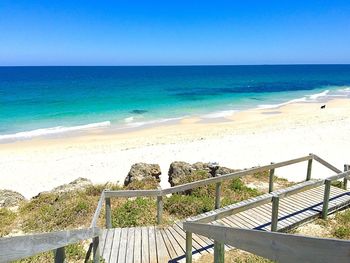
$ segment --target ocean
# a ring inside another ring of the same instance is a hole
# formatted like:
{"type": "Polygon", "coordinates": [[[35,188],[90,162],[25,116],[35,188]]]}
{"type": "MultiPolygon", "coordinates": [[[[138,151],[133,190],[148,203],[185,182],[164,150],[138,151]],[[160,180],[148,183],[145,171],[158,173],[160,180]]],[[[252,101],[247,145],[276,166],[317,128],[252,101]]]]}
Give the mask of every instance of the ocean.
{"type": "Polygon", "coordinates": [[[221,118],[238,111],[253,108],[275,108],[293,102],[309,102],[326,101],[332,98],[350,98],[350,65],[263,65],[259,66],[184,66],[86,67],[0,67],[0,141],[28,139],[36,136],[64,134],[92,129],[126,129],[178,120],[187,116],[197,116],[210,119],[221,118]]]}

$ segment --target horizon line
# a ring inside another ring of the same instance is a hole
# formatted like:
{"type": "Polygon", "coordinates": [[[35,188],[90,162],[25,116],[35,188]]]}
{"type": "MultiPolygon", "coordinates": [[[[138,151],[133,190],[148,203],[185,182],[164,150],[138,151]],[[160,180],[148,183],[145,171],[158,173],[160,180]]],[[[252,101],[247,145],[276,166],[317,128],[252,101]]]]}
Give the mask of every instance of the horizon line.
{"type": "Polygon", "coordinates": [[[5,67],[192,67],[196,66],[201,67],[201,66],[205,67],[214,66],[286,66],[301,65],[299,66],[306,65],[350,65],[350,63],[278,63],[274,64],[265,63],[261,64],[156,64],[153,65],[151,64],[120,65],[78,65],[80,64],[74,65],[0,65],[0,68],[5,67]]]}

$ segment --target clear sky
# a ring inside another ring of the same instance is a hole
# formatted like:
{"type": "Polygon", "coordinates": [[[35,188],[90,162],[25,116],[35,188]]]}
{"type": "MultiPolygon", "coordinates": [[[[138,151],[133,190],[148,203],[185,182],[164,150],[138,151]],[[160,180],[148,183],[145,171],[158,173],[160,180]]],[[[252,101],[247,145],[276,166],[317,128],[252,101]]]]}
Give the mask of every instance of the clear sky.
{"type": "Polygon", "coordinates": [[[245,0],[235,1],[205,0],[195,1],[187,0],[137,1],[127,0],[123,1],[55,0],[40,1],[32,0],[0,0],[0,65],[178,65],[201,64],[283,64],[306,63],[350,63],[350,0],[304,0],[275,0],[245,0]]]}

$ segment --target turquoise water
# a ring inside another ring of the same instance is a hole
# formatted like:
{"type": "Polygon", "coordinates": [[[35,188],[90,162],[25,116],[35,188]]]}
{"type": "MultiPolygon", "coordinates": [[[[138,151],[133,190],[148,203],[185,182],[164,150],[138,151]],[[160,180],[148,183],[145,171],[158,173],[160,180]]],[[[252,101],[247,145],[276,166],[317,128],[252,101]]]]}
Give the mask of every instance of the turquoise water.
{"type": "Polygon", "coordinates": [[[208,118],[216,118],[235,111],[257,107],[270,107],[296,99],[303,101],[324,100],[331,97],[349,97],[350,65],[287,65],[285,66],[185,66],[163,67],[0,67],[0,139],[15,137],[28,137],[41,134],[61,132],[100,126],[125,127],[134,127],[149,123],[164,121],[185,116],[199,115],[208,118]],[[27,133],[39,129],[39,131],[27,133]]]}

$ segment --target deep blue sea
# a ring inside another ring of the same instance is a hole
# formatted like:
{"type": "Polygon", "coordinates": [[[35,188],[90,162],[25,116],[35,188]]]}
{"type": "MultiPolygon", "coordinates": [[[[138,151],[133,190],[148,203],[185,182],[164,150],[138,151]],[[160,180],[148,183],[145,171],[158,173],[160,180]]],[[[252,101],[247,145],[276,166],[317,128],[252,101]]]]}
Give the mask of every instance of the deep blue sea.
{"type": "Polygon", "coordinates": [[[350,97],[350,65],[278,65],[274,66],[189,66],[129,67],[0,67],[0,140],[15,138],[19,139],[48,134],[53,134],[96,127],[107,127],[121,128],[136,127],[152,123],[164,122],[186,116],[201,116],[205,118],[219,118],[236,111],[252,108],[271,108],[294,101],[303,101],[310,102],[337,97],[350,97]]]}

